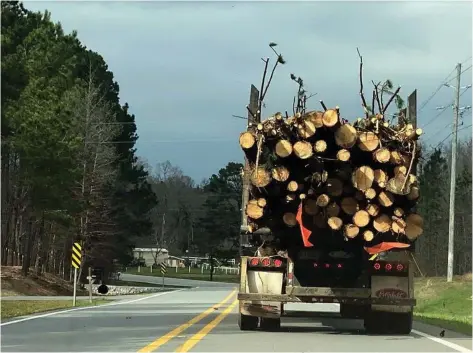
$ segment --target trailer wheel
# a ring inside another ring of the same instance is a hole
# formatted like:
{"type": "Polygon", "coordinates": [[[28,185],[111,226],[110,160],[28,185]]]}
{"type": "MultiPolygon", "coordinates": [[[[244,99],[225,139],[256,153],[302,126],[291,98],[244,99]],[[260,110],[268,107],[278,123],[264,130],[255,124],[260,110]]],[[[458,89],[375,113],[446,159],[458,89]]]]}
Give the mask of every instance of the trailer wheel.
{"type": "Polygon", "coordinates": [[[276,331],[280,329],[281,323],[281,319],[279,318],[261,318],[260,321],[260,328],[265,331],[276,331]]]}
{"type": "Polygon", "coordinates": [[[413,321],[413,316],[412,312],[406,313],[375,312],[372,311],[367,314],[365,318],[364,323],[365,328],[368,333],[377,334],[390,334],[407,335],[411,333],[413,321]]]}
{"type": "Polygon", "coordinates": [[[244,315],[240,313],[238,319],[238,325],[240,329],[240,330],[244,331],[253,330],[257,329],[258,325],[258,317],[244,315]]]}

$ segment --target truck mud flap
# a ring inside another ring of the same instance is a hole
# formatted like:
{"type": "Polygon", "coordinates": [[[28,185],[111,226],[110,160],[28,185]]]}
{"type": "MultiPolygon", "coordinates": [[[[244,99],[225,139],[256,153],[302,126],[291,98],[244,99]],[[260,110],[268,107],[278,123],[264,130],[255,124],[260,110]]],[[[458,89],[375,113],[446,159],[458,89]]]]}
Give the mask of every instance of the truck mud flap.
{"type": "Polygon", "coordinates": [[[242,302],[240,306],[240,312],[245,315],[252,316],[262,317],[267,318],[279,318],[281,315],[281,311],[279,306],[260,304],[254,304],[246,302],[242,302]]]}
{"type": "Polygon", "coordinates": [[[416,306],[416,300],[408,298],[374,298],[370,297],[366,298],[341,297],[329,296],[296,296],[283,294],[279,295],[239,293],[237,298],[241,301],[267,301],[287,303],[295,302],[296,303],[335,303],[359,305],[388,305],[411,306],[416,306]]]}

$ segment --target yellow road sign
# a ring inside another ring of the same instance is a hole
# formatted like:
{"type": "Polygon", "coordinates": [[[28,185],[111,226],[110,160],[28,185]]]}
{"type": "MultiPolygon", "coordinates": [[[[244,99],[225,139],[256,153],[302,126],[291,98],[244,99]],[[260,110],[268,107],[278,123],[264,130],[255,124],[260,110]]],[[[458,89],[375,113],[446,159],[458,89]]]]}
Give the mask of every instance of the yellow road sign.
{"type": "Polygon", "coordinates": [[[162,274],[166,274],[167,270],[167,267],[165,263],[161,263],[160,266],[161,272],[162,274]]]}
{"type": "Polygon", "coordinates": [[[79,269],[81,264],[82,254],[82,248],[80,244],[76,242],[76,243],[73,244],[72,251],[72,266],[77,269],[79,269]]]}

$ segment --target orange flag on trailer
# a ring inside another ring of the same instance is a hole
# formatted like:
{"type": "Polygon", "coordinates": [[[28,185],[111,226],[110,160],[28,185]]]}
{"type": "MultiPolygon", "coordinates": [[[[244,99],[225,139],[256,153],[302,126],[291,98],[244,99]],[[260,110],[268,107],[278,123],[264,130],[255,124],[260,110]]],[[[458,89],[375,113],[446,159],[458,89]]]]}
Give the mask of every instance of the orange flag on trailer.
{"type": "Polygon", "coordinates": [[[296,216],[296,220],[297,220],[300,226],[301,233],[304,246],[305,247],[310,247],[314,246],[309,240],[309,238],[312,232],[308,229],[304,227],[302,220],[302,201],[299,206],[298,211],[296,216]]]}
{"type": "Polygon", "coordinates": [[[364,249],[371,255],[377,254],[381,252],[387,251],[394,248],[406,248],[410,247],[410,244],[401,243],[397,242],[383,242],[381,243],[376,245],[372,247],[365,247],[364,249]]]}

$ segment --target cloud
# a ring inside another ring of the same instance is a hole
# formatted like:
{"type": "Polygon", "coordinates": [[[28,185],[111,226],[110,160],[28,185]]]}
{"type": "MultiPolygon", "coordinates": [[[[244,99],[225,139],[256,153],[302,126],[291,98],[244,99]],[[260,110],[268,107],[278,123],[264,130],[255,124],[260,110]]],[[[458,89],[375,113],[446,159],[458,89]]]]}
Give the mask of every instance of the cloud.
{"type": "MultiPolygon", "coordinates": [[[[191,2],[25,2],[27,8],[35,10],[50,9],[53,20],[62,22],[66,31],[77,29],[82,42],[105,58],[120,85],[122,101],[128,101],[137,119],[139,136],[138,152],[152,164],[169,159],[198,180],[216,171],[229,160],[241,160],[242,156],[237,144],[238,133],[246,127],[243,120],[232,118],[232,114],[244,115],[251,82],[259,86],[262,69],[261,57],[273,54],[266,45],[272,40],[277,43],[288,63],[277,71],[267,102],[267,114],[291,109],[295,86],[288,78],[291,71],[303,77],[309,90],[315,93],[329,105],[339,105],[343,114],[350,120],[362,114],[359,95],[357,46],[361,50],[365,64],[364,74],[366,91],[369,97],[370,80],[391,79],[402,87],[403,96],[407,96],[414,89],[418,88],[418,106],[432,93],[458,62],[472,55],[472,4],[467,2],[191,2]],[[183,142],[158,143],[172,138],[183,142]],[[191,142],[198,139],[210,142],[191,142]]],[[[452,90],[444,87],[419,114],[419,124],[423,127],[436,113],[435,106],[449,104],[453,98],[452,90]]],[[[447,135],[442,129],[450,118],[449,111],[428,126],[426,134],[435,144],[447,135]]],[[[462,96],[462,105],[471,105],[471,93],[462,96]]],[[[465,73],[462,84],[471,83],[471,70],[465,73]]],[[[316,98],[312,104],[319,108],[316,98]]]]}

